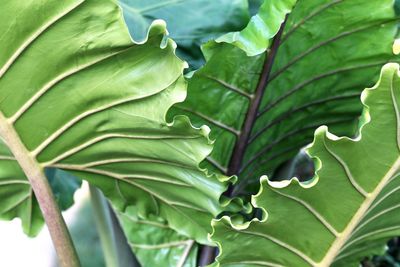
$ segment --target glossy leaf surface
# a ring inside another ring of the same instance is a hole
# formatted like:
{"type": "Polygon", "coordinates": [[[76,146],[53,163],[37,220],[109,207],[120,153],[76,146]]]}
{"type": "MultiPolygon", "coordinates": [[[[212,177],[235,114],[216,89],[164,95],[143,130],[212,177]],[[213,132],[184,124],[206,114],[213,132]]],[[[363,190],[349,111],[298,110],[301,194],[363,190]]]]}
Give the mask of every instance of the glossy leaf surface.
{"type": "MultiPolygon", "coordinates": [[[[185,64],[175,56],[175,43],[165,39],[165,24],[158,21],[152,25],[145,44],[140,45],[132,42],[122,17],[121,10],[114,1],[81,0],[55,1],[7,1],[1,3],[0,36],[0,130],[2,137],[21,165],[28,162],[37,171],[48,168],[59,168],[100,188],[118,210],[122,210],[132,205],[138,206],[138,215],[145,218],[150,214],[156,214],[165,219],[172,228],[201,242],[208,243],[207,234],[210,230],[210,219],[223,210],[219,199],[228,182],[226,177],[210,175],[198,168],[198,163],[208,155],[212,149],[207,127],[197,128],[192,127],[187,117],[176,117],[172,123],[165,122],[165,114],[172,105],[184,99],[186,94],[186,85],[182,77],[185,64]],[[195,217],[196,221],[189,224],[185,222],[195,217]],[[20,23],[14,23],[15,13],[20,23]]],[[[13,160],[10,152],[2,148],[0,195],[2,203],[0,212],[3,218],[21,217],[26,233],[36,232],[41,223],[38,208],[26,179],[13,160]]]]}
{"type": "Polygon", "coordinates": [[[295,178],[290,181],[272,182],[263,176],[261,183],[262,187],[259,193],[253,197],[253,204],[266,212],[261,222],[256,220],[246,225],[230,225],[230,219],[226,217],[213,223],[215,230],[212,238],[220,244],[221,254],[218,258],[221,266],[359,266],[359,262],[366,256],[382,253],[389,238],[400,235],[400,213],[398,212],[400,199],[400,181],[399,177],[400,165],[400,81],[399,64],[388,64],[383,69],[380,80],[374,88],[366,89],[362,95],[364,111],[360,121],[359,132],[356,138],[338,137],[328,132],[324,125],[316,131],[314,143],[308,148],[308,152],[317,162],[316,176],[310,181],[301,183],[295,178]]]}
{"type": "Polygon", "coordinates": [[[272,0],[268,1],[264,1],[262,5],[259,8],[257,13],[251,19],[246,28],[240,31],[229,33],[217,39],[216,42],[224,42],[233,44],[246,52],[250,56],[254,56],[264,52],[269,47],[270,41],[278,32],[282,23],[284,22],[286,15],[290,13],[297,1],[298,0],[272,0]]]}
{"type": "Polygon", "coordinates": [[[258,184],[258,178],[264,174],[271,175],[279,165],[292,157],[304,146],[312,141],[313,132],[319,125],[328,124],[332,131],[339,134],[353,134],[357,119],[362,109],[357,100],[363,87],[371,86],[381,65],[397,58],[392,55],[392,46],[397,30],[398,20],[395,16],[392,0],[373,0],[369,1],[355,0],[299,0],[285,22],[282,35],[277,41],[276,56],[270,62],[266,53],[249,58],[244,51],[228,43],[208,44],[204,49],[208,60],[206,65],[195,73],[189,81],[188,98],[183,104],[179,104],[174,113],[180,114],[185,111],[196,125],[209,124],[212,129],[212,137],[217,140],[212,154],[208,159],[208,164],[223,173],[229,172],[229,167],[236,143],[243,134],[244,124],[249,115],[249,109],[253,105],[258,85],[266,84],[262,89],[263,95],[260,105],[252,115],[255,119],[238,173],[242,184],[236,189],[236,193],[242,193],[247,182],[251,181],[258,184]],[[270,64],[271,72],[262,67],[265,63],[270,64]]]}
{"type": "Polygon", "coordinates": [[[0,194],[1,198],[0,213],[0,218],[3,220],[11,220],[16,217],[21,218],[22,227],[25,233],[30,236],[34,236],[37,235],[43,224],[43,220],[39,206],[33,193],[30,185],[24,174],[12,154],[0,138],[0,149],[1,153],[0,160],[0,194]]]}

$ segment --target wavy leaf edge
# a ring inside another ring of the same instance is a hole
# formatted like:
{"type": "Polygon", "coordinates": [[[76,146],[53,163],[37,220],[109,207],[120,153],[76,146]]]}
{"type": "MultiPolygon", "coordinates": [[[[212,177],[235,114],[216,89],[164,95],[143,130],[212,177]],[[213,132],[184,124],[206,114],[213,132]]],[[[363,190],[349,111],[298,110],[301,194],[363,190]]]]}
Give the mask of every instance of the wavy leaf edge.
{"type": "Polygon", "coordinates": [[[208,57],[211,57],[213,48],[219,44],[227,43],[237,47],[242,50],[250,57],[259,55],[267,51],[272,39],[276,36],[279,31],[281,26],[285,21],[287,16],[292,10],[297,2],[297,0],[289,0],[280,2],[281,0],[277,1],[273,0],[264,0],[257,13],[251,17],[248,23],[244,29],[240,31],[232,32],[223,35],[214,40],[212,40],[201,46],[201,49],[207,61],[208,57]],[[271,9],[277,13],[272,16],[273,12],[267,12],[271,9]],[[262,14],[264,13],[269,14],[266,19],[262,14]],[[258,29],[262,27],[262,31],[258,29]],[[273,23],[273,25],[267,25],[273,23]]]}
{"type": "Polygon", "coordinates": [[[362,140],[363,128],[371,122],[370,111],[370,107],[366,103],[367,98],[370,96],[371,91],[376,90],[380,85],[384,74],[389,72],[400,77],[400,65],[397,63],[387,63],[382,68],[378,82],[373,87],[364,89],[362,92],[360,99],[363,106],[363,112],[359,119],[358,131],[355,137],[351,138],[346,136],[337,136],[329,131],[328,127],[324,125],[317,128],[314,135],[314,141],[306,147],[305,152],[314,160],[315,168],[315,174],[309,181],[301,182],[297,177],[293,177],[289,180],[277,181],[271,181],[266,175],[260,176],[260,188],[257,194],[251,196],[251,205],[255,208],[260,209],[262,213],[261,219],[254,218],[249,221],[242,222],[233,220],[233,218],[228,216],[224,216],[218,219],[213,219],[211,224],[212,224],[213,231],[207,237],[219,247],[219,253],[215,262],[210,266],[215,267],[220,266],[218,258],[224,251],[220,242],[213,240],[213,237],[216,231],[215,226],[220,223],[224,223],[227,224],[234,229],[239,231],[248,229],[251,224],[256,223],[262,223],[267,221],[269,216],[268,207],[263,207],[258,204],[258,199],[267,187],[279,189],[291,186],[300,186],[305,189],[311,188],[317,184],[320,178],[318,174],[321,169],[322,169],[323,165],[320,159],[312,154],[309,151],[314,145],[318,136],[322,136],[332,141],[342,140],[343,139],[358,142],[362,140]]]}
{"type": "MultiPolygon", "coordinates": [[[[199,127],[195,127],[190,121],[189,117],[185,115],[175,115],[171,121],[167,121],[167,115],[171,107],[176,104],[185,100],[187,92],[187,82],[184,77],[184,69],[189,67],[186,61],[179,59],[182,63],[182,67],[181,74],[165,88],[162,91],[171,86],[175,83],[180,80],[184,83],[183,89],[179,96],[172,100],[169,106],[167,106],[163,115],[163,123],[168,127],[173,127],[177,124],[182,123],[192,128],[192,130],[198,131],[199,135],[206,139],[206,141],[209,147],[207,153],[198,153],[202,155],[198,161],[198,169],[208,177],[213,177],[227,189],[230,184],[235,184],[237,180],[236,176],[227,177],[227,176],[212,172],[205,168],[201,168],[200,164],[212,151],[212,146],[215,141],[210,139],[210,128],[206,125],[199,127]]],[[[117,6],[120,13],[120,22],[121,30],[126,31],[126,36],[128,36],[131,42],[131,45],[144,45],[152,38],[162,35],[162,39],[159,48],[164,49],[170,47],[175,57],[179,58],[176,54],[177,45],[175,41],[167,36],[169,35],[165,20],[157,19],[152,22],[148,29],[146,37],[142,40],[136,41],[132,38],[124,21],[123,12],[120,5],[114,4],[117,6]]],[[[222,208],[228,207],[231,203],[234,207],[235,211],[239,207],[243,207],[244,203],[243,199],[229,199],[221,194],[219,200],[222,208]]],[[[18,220],[21,222],[21,226],[23,225],[23,221],[19,214],[17,213],[4,219],[8,221],[14,220],[18,220]]],[[[31,229],[25,229],[22,227],[26,235],[33,237],[39,234],[39,230],[31,233],[31,229]]],[[[170,228],[182,234],[182,232],[175,228],[170,228]]],[[[251,209],[249,204],[246,207],[247,210],[251,209]]],[[[127,205],[122,211],[129,207],[131,205],[127,205]]],[[[169,222],[164,218],[167,223],[169,222]]],[[[121,210],[119,207],[117,210],[121,210]]]]}
{"type": "MultiPolygon", "coordinates": [[[[174,55],[180,59],[184,63],[182,74],[178,80],[183,77],[185,84],[185,93],[182,98],[170,105],[166,110],[163,117],[168,127],[174,127],[175,124],[182,122],[189,125],[194,130],[198,131],[206,139],[209,146],[211,147],[208,153],[202,157],[199,161],[198,167],[200,171],[204,172],[207,177],[213,177],[225,185],[225,191],[228,189],[229,185],[235,185],[239,179],[236,175],[228,176],[214,172],[210,172],[207,168],[201,168],[200,165],[212,152],[213,147],[212,147],[216,140],[210,139],[211,130],[209,126],[205,125],[198,127],[194,126],[187,115],[177,115],[173,117],[172,121],[168,122],[167,118],[167,114],[173,106],[186,100],[187,92],[187,87],[188,81],[194,73],[196,71],[192,71],[187,74],[184,74],[184,69],[190,68],[187,62],[179,58],[176,53],[177,45],[173,39],[168,37],[169,33],[167,27],[167,23],[161,19],[156,19],[150,25],[145,39],[136,42],[131,35],[129,35],[133,44],[141,45],[146,43],[150,37],[158,33],[163,33],[164,38],[160,44],[160,48],[165,49],[168,45],[172,45],[174,55]]],[[[253,210],[251,203],[247,203],[240,197],[229,198],[221,194],[219,201],[222,207],[227,208],[231,205],[233,207],[237,206],[242,208],[241,211],[249,215],[253,210]]],[[[121,6],[118,5],[122,17],[125,20],[123,11],[121,6]]],[[[177,229],[173,229],[179,233],[182,233],[177,229]]],[[[126,29],[128,30],[127,26],[125,25],[126,29]]],[[[280,29],[278,28],[276,32],[280,29]]],[[[128,205],[125,209],[129,207],[128,205]]],[[[243,48],[244,52],[245,48],[243,48]]],[[[263,51],[259,53],[265,52],[263,51]]]]}
{"type": "MultiPolygon", "coordinates": [[[[187,92],[187,87],[188,81],[194,73],[194,71],[184,74],[185,69],[189,68],[189,64],[177,56],[176,52],[177,48],[177,44],[173,39],[169,37],[169,33],[166,21],[162,19],[156,19],[150,24],[145,38],[141,40],[136,40],[129,34],[132,44],[139,45],[145,45],[151,37],[159,34],[163,34],[163,39],[160,44],[160,48],[163,49],[167,48],[168,46],[172,46],[173,54],[182,61],[183,67],[181,75],[177,80],[182,79],[184,80],[185,86],[184,94],[182,94],[180,99],[178,99],[174,102],[171,102],[170,106],[166,108],[163,117],[167,127],[173,127],[177,124],[182,123],[186,124],[194,130],[199,131],[200,135],[207,140],[207,143],[210,147],[209,151],[201,157],[198,163],[198,169],[205,174],[208,178],[212,177],[224,185],[226,191],[230,185],[234,185],[238,182],[238,178],[236,175],[228,176],[214,172],[213,172],[206,168],[201,168],[200,165],[212,152],[215,141],[217,141],[210,138],[211,130],[209,126],[205,125],[198,127],[194,126],[187,115],[177,115],[173,117],[171,121],[168,121],[167,117],[170,110],[173,106],[186,100],[187,92]]],[[[230,198],[221,194],[219,200],[222,208],[226,208],[228,212],[230,205],[235,212],[239,209],[245,214],[250,214],[253,210],[252,204],[239,197],[230,198]]],[[[166,225],[178,233],[190,237],[175,228],[170,226],[167,219],[164,218],[166,225]]],[[[125,23],[124,13],[122,7],[118,4],[119,11],[125,23]]],[[[119,212],[123,212],[132,205],[129,205],[119,212]]],[[[128,26],[124,24],[126,31],[128,31],[128,26]]],[[[208,238],[211,244],[215,244],[212,240],[208,238]]],[[[139,217],[147,218],[138,214],[139,217]]],[[[152,216],[156,214],[148,214],[152,216]]],[[[237,216],[241,219],[243,217],[237,216]]]]}

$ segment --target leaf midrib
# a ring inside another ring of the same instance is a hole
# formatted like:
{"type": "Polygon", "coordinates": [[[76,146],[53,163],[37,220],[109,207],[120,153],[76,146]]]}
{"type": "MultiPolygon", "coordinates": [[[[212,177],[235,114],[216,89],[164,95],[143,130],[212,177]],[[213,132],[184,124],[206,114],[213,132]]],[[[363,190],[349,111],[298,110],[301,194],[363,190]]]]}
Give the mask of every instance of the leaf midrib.
{"type": "MultiPolygon", "coordinates": [[[[252,121],[253,113],[251,109],[254,104],[254,100],[259,94],[263,95],[271,81],[275,79],[280,73],[278,73],[291,65],[317,49],[327,44],[335,41],[343,37],[345,37],[357,32],[372,28],[382,24],[382,22],[379,23],[365,26],[344,32],[325,41],[309,49],[296,57],[293,62],[292,62],[276,73],[271,73],[270,69],[263,89],[259,93],[256,88],[256,94],[247,96],[250,100],[250,109],[247,114],[243,126],[239,132],[228,129],[225,127],[221,127],[221,128],[237,135],[237,139],[228,167],[224,173],[231,175],[239,175],[243,167],[243,156],[248,146],[255,138],[251,134],[251,129],[248,138],[246,132],[247,127],[253,128],[254,123],[245,123],[248,121],[252,121]],[[244,142],[247,145],[243,145],[244,142]],[[238,160],[241,156],[242,158],[238,160]]],[[[263,114],[287,97],[296,91],[309,83],[314,82],[314,77],[313,79],[306,81],[306,83],[296,87],[288,93],[260,111],[260,104],[255,103],[257,106],[254,122],[263,114]]],[[[278,50],[281,45],[281,40],[286,40],[287,36],[282,33],[280,37],[278,32],[274,39],[275,40],[279,39],[276,48],[272,47],[266,57],[266,62],[271,56],[271,50],[278,50]]],[[[333,5],[342,3],[344,1],[338,0],[340,1],[334,1],[321,9],[308,18],[310,19],[319,14],[333,5]]],[[[322,77],[317,76],[317,79],[323,78],[332,74],[329,72],[327,73],[320,76],[322,77]]],[[[396,18],[385,21],[386,23],[398,20],[397,16],[396,18]]],[[[259,79],[259,84],[263,82],[262,74],[259,79]]],[[[274,66],[274,60],[271,60],[271,66],[274,66]]],[[[285,22],[282,24],[281,28],[285,27],[286,18],[285,22]]],[[[347,69],[345,68],[339,71],[347,71],[347,69]]],[[[226,169],[218,168],[222,171],[226,169]]],[[[220,127],[220,125],[215,124],[215,125],[220,127]]],[[[369,64],[368,67],[373,64],[369,64]]],[[[356,69],[360,66],[356,66],[356,69]]]]}
{"type": "MultiPolygon", "coordinates": [[[[327,266],[331,264],[335,259],[337,255],[341,252],[344,247],[346,242],[352,237],[352,233],[356,230],[359,225],[364,218],[366,213],[368,212],[376,199],[381,192],[384,188],[392,179],[400,168],[400,157],[399,155],[381,180],[375,188],[373,192],[367,194],[364,201],[349,223],[339,237],[333,242],[324,258],[321,262],[323,266],[327,266]]],[[[390,86],[390,93],[396,119],[396,148],[400,153],[400,112],[394,90],[394,83],[396,78],[396,74],[394,74],[391,81],[390,86]]]]}
{"type": "MultiPolygon", "coordinates": [[[[14,156],[14,160],[16,160],[28,179],[29,183],[27,183],[30,187],[29,194],[22,200],[24,201],[29,200],[28,229],[31,230],[32,224],[32,206],[33,188],[36,187],[36,190],[43,190],[37,181],[39,179],[46,179],[44,173],[43,168],[33,155],[29,152],[19,137],[12,124],[4,115],[0,110],[0,135],[7,145],[11,152],[14,156]]],[[[23,202],[18,202],[18,203],[14,205],[16,207],[23,202]]]]}
{"type": "Polygon", "coordinates": [[[227,172],[228,175],[237,175],[242,167],[244,156],[253,127],[256,120],[260,105],[269,81],[272,69],[278,50],[280,46],[280,41],[287,21],[288,15],[286,15],[285,19],[281,25],[279,31],[273,39],[271,47],[266,54],[263,66],[262,72],[258,81],[254,96],[250,99],[249,109],[246,115],[245,120],[239,135],[236,142],[229,164],[227,172]]]}
{"type": "Polygon", "coordinates": [[[346,227],[345,229],[334,242],[333,242],[324,258],[317,266],[330,266],[343,247],[350,237],[352,233],[359,224],[364,217],[365,214],[381,192],[388,182],[395,174],[400,168],[400,156],[399,156],[388,171],[372,193],[369,193],[360,207],[346,227]]]}
{"type": "Polygon", "coordinates": [[[9,121],[0,110],[0,135],[5,142],[24,172],[27,176],[31,184],[30,176],[34,175],[43,174],[43,168],[33,155],[28,150],[22,142],[18,134],[11,123],[9,121]]]}

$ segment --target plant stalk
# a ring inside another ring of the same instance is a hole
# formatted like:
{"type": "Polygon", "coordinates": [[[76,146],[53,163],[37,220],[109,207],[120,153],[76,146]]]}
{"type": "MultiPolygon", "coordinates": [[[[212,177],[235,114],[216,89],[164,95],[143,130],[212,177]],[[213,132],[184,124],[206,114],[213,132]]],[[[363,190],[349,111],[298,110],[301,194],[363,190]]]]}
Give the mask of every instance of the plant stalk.
{"type": "Polygon", "coordinates": [[[250,104],[242,130],[240,135],[236,143],[228,168],[227,175],[238,175],[240,171],[242,164],[245,152],[250,138],[251,132],[258,114],[260,104],[264,94],[265,90],[268,85],[272,68],[280,45],[280,41],[284,30],[288,15],[287,15],[284,21],[281,26],[279,31],[274,38],[270,48],[266,56],[263,67],[255,92],[255,96],[251,99],[250,104]]]}
{"type": "Polygon", "coordinates": [[[80,262],[67,227],[47,179],[42,171],[35,173],[31,173],[30,180],[31,185],[37,199],[44,218],[52,239],[58,258],[61,267],[80,267],[80,262]]]}
{"type": "Polygon", "coordinates": [[[58,258],[61,267],[80,267],[80,262],[66,225],[47,178],[44,174],[43,167],[38,163],[36,159],[27,149],[20,139],[12,124],[7,119],[0,111],[0,134],[18,162],[28,179],[40,207],[46,224],[50,233],[58,258]]]}
{"type": "Polygon", "coordinates": [[[95,219],[95,223],[97,228],[100,239],[104,257],[107,267],[120,267],[118,256],[117,247],[113,225],[111,216],[107,201],[100,190],[90,184],[89,186],[92,206],[95,219]]]}
{"type": "MultiPolygon", "coordinates": [[[[251,132],[258,114],[260,104],[264,94],[265,90],[268,85],[272,68],[279,48],[282,36],[288,16],[287,14],[286,17],[273,41],[265,59],[260,77],[256,88],[254,97],[251,99],[249,109],[246,115],[245,121],[235,146],[228,166],[227,175],[239,175],[241,168],[245,152],[250,138],[251,132]]],[[[199,263],[205,264],[200,266],[208,265],[214,260],[216,252],[216,248],[212,247],[204,247],[201,253],[199,263]]],[[[226,193],[227,196],[232,197],[233,195],[233,187],[230,187],[226,193]]]]}
{"type": "Polygon", "coordinates": [[[198,262],[198,266],[201,267],[207,266],[213,262],[216,256],[216,252],[217,248],[215,247],[207,246],[203,246],[200,257],[198,262]]]}

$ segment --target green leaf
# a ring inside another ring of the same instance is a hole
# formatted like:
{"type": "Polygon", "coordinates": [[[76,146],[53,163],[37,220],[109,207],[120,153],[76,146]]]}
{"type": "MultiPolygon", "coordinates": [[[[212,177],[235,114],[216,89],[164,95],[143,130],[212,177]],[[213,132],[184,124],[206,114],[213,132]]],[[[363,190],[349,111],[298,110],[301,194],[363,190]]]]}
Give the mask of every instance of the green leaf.
{"type": "Polygon", "coordinates": [[[194,241],[186,237],[180,235],[171,229],[165,221],[155,216],[151,216],[145,220],[141,219],[136,216],[137,212],[134,208],[130,208],[124,213],[118,215],[119,219],[128,239],[128,242],[142,266],[177,266],[196,267],[198,246],[194,241]]]}
{"type": "Polygon", "coordinates": [[[249,3],[249,7],[250,13],[252,16],[257,14],[259,9],[263,2],[263,0],[250,0],[248,1],[249,3]]]}
{"type": "Polygon", "coordinates": [[[49,181],[51,187],[53,191],[57,202],[62,210],[66,210],[73,205],[74,201],[73,197],[76,190],[79,189],[82,183],[81,181],[67,172],[57,169],[49,168],[45,170],[45,174],[49,181]]]}
{"type": "Polygon", "coordinates": [[[95,217],[93,213],[93,209],[91,205],[89,200],[85,198],[80,206],[79,210],[77,212],[77,216],[78,220],[73,220],[69,227],[70,232],[75,246],[78,254],[81,261],[82,266],[89,267],[93,267],[106,266],[104,256],[102,250],[101,243],[97,229],[95,226],[95,217]]]}
{"type": "MultiPolygon", "coordinates": [[[[9,220],[19,216],[22,220],[22,227],[25,233],[30,236],[36,236],[41,228],[43,221],[40,210],[29,183],[15,158],[0,137],[0,197],[2,205],[0,207],[0,218],[4,220],[9,220]]],[[[45,169],[45,174],[53,190],[57,202],[61,210],[65,210],[72,206],[74,202],[73,197],[74,193],[81,185],[81,181],[69,174],[59,169],[45,169]]]]}
{"type": "Polygon", "coordinates": [[[359,132],[356,138],[338,137],[328,132],[325,125],[316,130],[314,143],[308,149],[308,153],[317,161],[317,172],[312,180],[301,183],[295,178],[289,181],[273,182],[263,177],[261,183],[261,191],[251,200],[255,206],[265,211],[263,219],[246,224],[230,226],[230,220],[227,216],[213,223],[215,231],[212,238],[220,244],[221,254],[218,258],[221,266],[358,266],[360,261],[366,256],[382,253],[388,239],[400,234],[399,192],[400,186],[400,101],[400,73],[398,64],[388,64],[383,69],[380,80],[376,86],[363,92],[362,101],[365,107],[360,121],[359,132]]]}
{"type": "MultiPolygon", "coordinates": [[[[0,205],[0,218],[4,220],[10,220],[19,216],[22,220],[22,227],[25,233],[30,236],[36,236],[41,228],[43,221],[40,210],[29,183],[15,158],[0,136],[0,197],[2,205],[0,205]]],[[[74,204],[73,196],[75,192],[81,185],[81,181],[69,174],[61,170],[49,168],[45,170],[45,174],[49,181],[50,185],[53,189],[56,200],[61,210],[66,210],[74,204]]]]}
{"type": "Polygon", "coordinates": [[[190,66],[197,68],[203,64],[203,58],[200,50],[200,46],[207,41],[218,37],[228,32],[242,29],[249,20],[248,4],[246,0],[220,0],[216,1],[202,0],[193,0],[189,1],[175,0],[120,0],[120,4],[124,12],[124,16],[131,34],[134,40],[140,41],[145,39],[151,24],[155,19],[162,19],[166,21],[171,38],[177,42],[178,46],[177,54],[189,62],[190,66]]]}
{"type": "Polygon", "coordinates": [[[298,0],[272,0],[268,1],[265,1],[260,7],[257,14],[252,17],[245,29],[237,32],[232,32],[220,37],[215,41],[220,42],[224,42],[231,43],[245,51],[250,56],[254,56],[264,52],[268,48],[270,41],[278,32],[287,14],[290,13],[293,7],[298,0]]]}
{"type": "Polygon", "coordinates": [[[28,181],[25,177],[25,175],[12,154],[4,143],[4,142],[0,137],[0,197],[1,201],[0,210],[0,219],[5,220],[11,220],[16,217],[21,218],[22,223],[22,227],[25,233],[30,236],[36,236],[43,225],[43,220],[40,209],[28,181]]]}
{"type": "MultiPolygon", "coordinates": [[[[275,36],[275,46],[269,48],[271,52],[249,58],[244,51],[230,44],[224,43],[208,45],[205,47],[208,60],[205,66],[196,72],[189,81],[187,100],[175,109],[176,114],[186,112],[195,125],[209,124],[212,130],[212,138],[216,139],[214,150],[208,158],[208,166],[223,173],[238,174],[240,183],[234,192],[242,194],[248,182],[258,183],[258,178],[264,174],[272,175],[279,165],[295,156],[300,149],[311,142],[314,130],[320,125],[327,124],[336,134],[353,134],[357,118],[361,112],[361,106],[357,101],[362,89],[371,85],[382,64],[397,58],[392,55],[392,46],[397,30],[398,19],[394,15],[393,0],[322,0],[299,0],[283,26],[282,37],[275,36]],[[233,157],[243,155],[239,168],[232,168],[233,157]],[[254,123],[247,129],[250,133],[246,136],[246,122],[250,122],[254,118],[254,123]],[[245,144],[245,149],[237,150],[239,142],[245,144]],[[254,99],[258,96],[262,98],[259,107],[254,99]]],[[[259,185],[254,185],[256,191],[259,185]]]]}
{"type": "MultiPolygon", "coordinates": [[[[7,1],[1,3],[0,37],[0,134],[24,171],[31,175],[48,168],[59,168],[100,188],[118,210],[122,211],[131,206],[138,207],[138,216],[144,218],[154,213],[166,220],[171,228],[202,243],[208,243],[207,234],[211,230],[210,220],[222,211],[227,201],[220,199],[229,182],[227,177],[208,174],[206,170],[199,169],[198,165],[212,150],[207,127],[193,128],[187,117],[181,116],[168,123],[165,119],[165,114],[172,105],[184,99],[186,94],[186,85],[182,75],[185,64],[174,55],[176,44],[165,38],[165,24],[158,21],[151,27],[145,44],[133,43],[123,21],[120,9],[114,1],[80,0],[52,1],[7,1]],[[19,23],[14,22],[17,13],[19,23]]],[[[39,222],[30,226],[33,215],[38,218],[37,203],[27,202],[13,210],[8,211],[31,193],[30,188],[15,162],[6,158],[0,162],[8,167],[0,170],[3,179],[1,189],[7,197],[1,206],[3,218],[21,217],[26,229],[39,227],[39,222]],[[12,187],[7,185],[17,179],[18,183],[12,187]]]]}
{"type": "Polygon", "coordinates": [[[396,14],[400,14],[400,1],[399,0],[395,0],[395,8],[396,14]]]}

